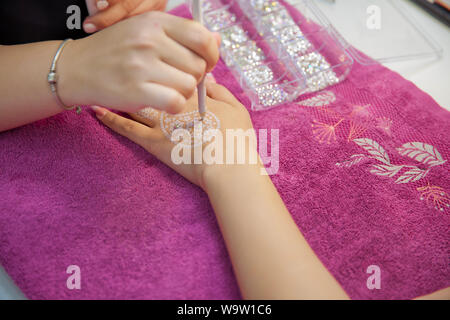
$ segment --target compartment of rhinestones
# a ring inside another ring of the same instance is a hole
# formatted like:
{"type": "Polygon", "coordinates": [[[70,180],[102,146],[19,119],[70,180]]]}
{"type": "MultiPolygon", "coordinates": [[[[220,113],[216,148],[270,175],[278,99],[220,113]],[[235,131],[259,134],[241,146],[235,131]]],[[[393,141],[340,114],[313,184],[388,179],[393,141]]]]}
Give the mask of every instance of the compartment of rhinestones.
{"type": "Polygon", "coordinates": [[[221,55],[225,62],[251,100],[253,109],[265,109],[294,100],[302,93],[317,91],[339,82],[340,78],[334,71],[334,66],[322,55],[323,44],[307,37],[313,34],[319,35],[322,28],[316,25],[316,30],[312,30],[310,25],[305,33],[306,25],[302,25],[304,19],[297,17],[293,18],[281,1],[253,0],[204,0],[205,24],[210,29],[221,33],[222,39],[221,55]]]}

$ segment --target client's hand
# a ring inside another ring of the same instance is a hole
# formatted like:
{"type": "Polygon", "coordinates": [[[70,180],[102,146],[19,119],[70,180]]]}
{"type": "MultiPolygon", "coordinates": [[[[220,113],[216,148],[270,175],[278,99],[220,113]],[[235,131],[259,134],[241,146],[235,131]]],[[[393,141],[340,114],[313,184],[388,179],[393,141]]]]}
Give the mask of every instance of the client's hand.
{"type": "MultiPolygon", "coordinates": [[[[102,122],[113,130],[135,142],[144,148],[163,162],[189,180],[205,189],[205,176],[211,177],[224,172],[224,170],[230,169],[231,165],[219,164],[215,164],[207,165],[203,160],[201,164],[182,164],[176,165],[171,158],[172,149],[176,146],[167,135],[169,128],[160,126],[175,119],[180,119],[181,123],[185,118],[185,124],[191,122],[192,115],[184,114],[172,116],[155,110],[151,111],[152,119],[143,118],[135,114],[130,114],[136,121],[122,117],[103,108],[93,107],[97,116],[102,122]],[[160,121],[162,116],[163,121],[160,121]]],[[[206,85],[208,97],[206,103],[208,112],[203,123],[209,123],[213,122],[212,127],[219,129],[222,134],[223,140],[223,159],[225,159],[227,145],[226,141],[226,129],[241,129],[245,131],[253,128],[249,115],[245,107],[223,86],[206,81],[206,85]]],[[[195,94],[187,103],[186,109],[188,113],[194,111],[198,116],[197,109],[197,97],[195,94]]],[[[247,152],[254,151],[256,155],[256,145],[250,143],[246,149],[247,152]]],[[[192,159],[194,151],[198,146],[191,145],[190,151],[192,159]]],[[[245,159],[247,165],[248,163],[248,152],[245,159]]],[[[259,156],[257,160],[256,166],[259,166],[259,156]]],[[[202,145],[204,150],[208,143],[202,145]]],[[[250,140],[247,136],[246,143],[250,140]]]]}
{"type": "MultiPolygon", "coordinates": [[[[150,122],[136,116],[132,116],[147,125],[121,117],[102,108],[95,108],[97,115],[104,124],[134,141],[191,181],[201,186],[207,193],[225,241],[242,295],[246,299],[344,299],[349,298],[339,284],[322,264],[304,238],[286,208],[276,189],[268,176],[260,174],[261,165],[204,165],[175,165],[170,157],[174,144],[163,134],[167,118],[155,116],[150,122]]],[[[216,84],[207,83],[208,96],[207,107],[220,120],[222,132],[232,129],[251,129],[252,125],[246,110],[227,89],[216,84]]],[[[188,101],[188,107],[191,111],[197,107],[195,98],[188,101]]],[[[225,142],[224,152],[229,150],[229,144],[225,142]]]]}

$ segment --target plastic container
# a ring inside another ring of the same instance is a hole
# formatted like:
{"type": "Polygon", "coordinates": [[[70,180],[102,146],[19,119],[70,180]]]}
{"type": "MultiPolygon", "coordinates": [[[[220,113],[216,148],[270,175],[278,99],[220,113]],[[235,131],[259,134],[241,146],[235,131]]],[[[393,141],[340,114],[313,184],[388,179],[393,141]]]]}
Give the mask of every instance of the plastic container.
{"type": "Polygon", "coordinates": [[[266,0],[203,0],[203,13],[205,24],[210,30],[219,32],[222,36],[221,56],[251,101],[253,110],[264,110],[294,101],[303,94],[318,91],[334,85],[344,80],[350,72],[354,61],[364,64],[410,60],[428,57],[439,58],[442,54],[442,49],[415,24],[400,0],[292,0],[288,1],[266,0]]]}

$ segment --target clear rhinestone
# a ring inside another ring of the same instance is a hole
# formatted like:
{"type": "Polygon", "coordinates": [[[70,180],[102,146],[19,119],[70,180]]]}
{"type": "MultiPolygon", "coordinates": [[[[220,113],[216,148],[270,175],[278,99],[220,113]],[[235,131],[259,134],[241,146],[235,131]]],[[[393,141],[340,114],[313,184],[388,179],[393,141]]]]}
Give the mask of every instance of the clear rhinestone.
{"type": "Polygon", "coordinates": [[[214,10],[218,9],[223,6],[222,5],[220,1],[216,0],[203,0],[202,3],[202,8],[204,13],[214,10]]]}
{"type": "Polygon", "coordinates": [[[280,6],[278,2],[277,1],[265,0],[250,0],[250,2],[251,6],[255,8],[256,10],[261,11],[264,13],[268,13],[273,12],[280,9],[280,6]]]}
{"type": "Polygon", "coordinates": [[[309,75],[313,75],[319,72],[330,68],[331,67],[329,63],[324,59],[324,57],[319,54],[315,52],[312,52],[312,53],[302,56],[297,59],[297,64],[300,69],[306,74],[309,75]]]}
{"type": "Polygon", "coordinates": [[[253,87],[257,87],[268,82],[273,81],[274,75],[273,76],[273,71],[266,65],[260,65],[254,68],[245,70],[244,73],[246,77],[249,84],[253,87]]]}
{"type": "Polygon", "coordinates": [[[218,31],[231,25],[236,22],[236,16],[228,11],[226,10],[221,10],[219,11],[214,11],[210,13],[205,16],[205,22],[208,27],[213,31],[218,31]]]}
{"type": "Polygon", "coordinates": [[[238,25],[234,25],[221,31],[222,43],[226,48],[235,48],[237,44],[238,45],[242,44],[249,41],[250,40],[247,34],[242,28],[242,27],[238,25]]]}
{"type": "Polygon", "coordinates": [[[263,25],[269,28],[272,33],[276,33],[276,30],[285,28],[289,26],[295,25],[294,21],[286,10],[283,9],[273,13],[274,14],[267,15],[261,18],[263,25]]]}
{"type": "Polygon", "coordinates": [[[284,47],[288,53],[291,57],[296,57],[300,54],[304,54],[308,49],[312,47],[311,43],[305,38],[300,38],[289,42],[284,45],[284,47]]]}
{"type": "Polygon", "coordinates": [[[264,106],[273,106],[287,101],[288,95],[278,84],[267,84],[256,89],[256,91],[258,95],[259,103],[264,106]]]}
{"type": "Polygon", "coordinates": [[[255,42],[251,42],[246,45],[235,49],[232,53],[234,59],[239,67],[244,70],[249,69],[261,64],[261,61],[265,60],[266,57],[260,48],[256,44],[255,42]]]}
{"type": "Polygon", "coordinates": [[[297,25],[293,25],[282,29],[273,30],[273,34],[279,39],[282,44],[284,44],[291,41],[299,38],[303,36],[303,34],[300,29],[297,25]]]}
{"type": "Polygon", "coordinates": [[[331,85],[335,84],[339,82],[339,80],[333,71],[329,70],[328,71],[317,74],[307,79],[307,81],[308,91],[313,92],[321,90],[331,85]]]}

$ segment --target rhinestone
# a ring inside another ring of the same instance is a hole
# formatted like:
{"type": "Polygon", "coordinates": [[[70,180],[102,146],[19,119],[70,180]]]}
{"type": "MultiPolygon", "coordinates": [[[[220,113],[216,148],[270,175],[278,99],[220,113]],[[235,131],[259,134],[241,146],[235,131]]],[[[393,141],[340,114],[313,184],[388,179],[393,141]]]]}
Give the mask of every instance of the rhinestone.
{"type": "Polygon", "coordinates": [[[264,26],[269,26],[271,32],[274,33],[276,30],[285,28],[289,26],[295,25],[294,21],[293,20],[287,11],[283,9],[279,11],[261,18],[262,21],[264,26]]]}
{"type": "Polygon", "coordinates": [[[228,11],[226,10],[222,10],[218,11],[214,11],[210,13],[205,16],[205,22],[208,27],[213,31],[217,31],[229,26],[233,24],[236,20],[236,16],[228,11]]]}
{"type": "Polygon", "coordinates": [[[297,65],[305,74],[309,75],[313,75],[323,70],[329,69],[330,68],[330,64],[319,54],[315,52],[299,57],[297,61],[297,65]]]}
{"type": "Polygon", "coordinates": [[[269,0],[251,0],[250,2],[251,6],[255,8],[257,10],[261,11],[265,13],[269,13],[274,11],[279,10],[280,6],[278,2],[277,1],[269,0]]]}
{"type": "Polygon", "coordinates": [[[273,34],[278,38],[279,38],[281,43],[284,44],[291,41],[295,39],[297,39],[303,36],[303,34],[300,29],[297,25],[293,25],[282,29],[272,30],[273,34]]]}
{"type": "Polygon", "coordinates": [[[246,33],[240,26],[236,25],[233,26],[225,29],[221,32],[222,42],[222,43],[225,47],[229,47],[233,48],[236,47],[237,44],[241,44],[246,42],[250,40],[246,33]]]}
{"type": "Polygon", "coordinates": [[[244,73],[247,79],[251,86],[256,87],[268,82],[273,81],[274,76],[272,70],[266,65],[260,65],[256,67],[245,71],[244,72],[244,73]]]}
{"type": "Polygon", "coordinates": [[[306,52],[312,46],[310,42],[304,38],[299,38],[301,39],[294,40],[290,42],[285,44],[285,46],[286,50],[291,57],[295,57],[306,52]]]}
{"type": "Polygon", "coordinates": [[[333,71],[329,70],[330,71],[320,73],[309,78],[307,80],[308,91],[311,92],[321,90],[331,85],[335,84],[339,82],[339,79],[338,79],[333,71]]]}
{"type": "Polygon", "coordinates": [[[203,0],[202,3],[202,8],[203,12],[207,12],[218,9],[222,6],[220,2],[221,1],[213,0],[203,0]]]}
{"type": "Polygon", "coordinates": [[[259,103],[264,106],[272,106],[286,102],[286,101],[288,97],[287,93],[277,84],[267,84],[256,89],[255,92],[256,91],[258,95],[259,103]]]}
{"type": "Polygon", "coordinates": [[[234,59],[239,67],[243,69],[249,69],[258,65],[262,63],[260,62],[267,59],[262,51],[254,42],[251,42],[246,45],[236,48],[232,53],[234,59]]]}

